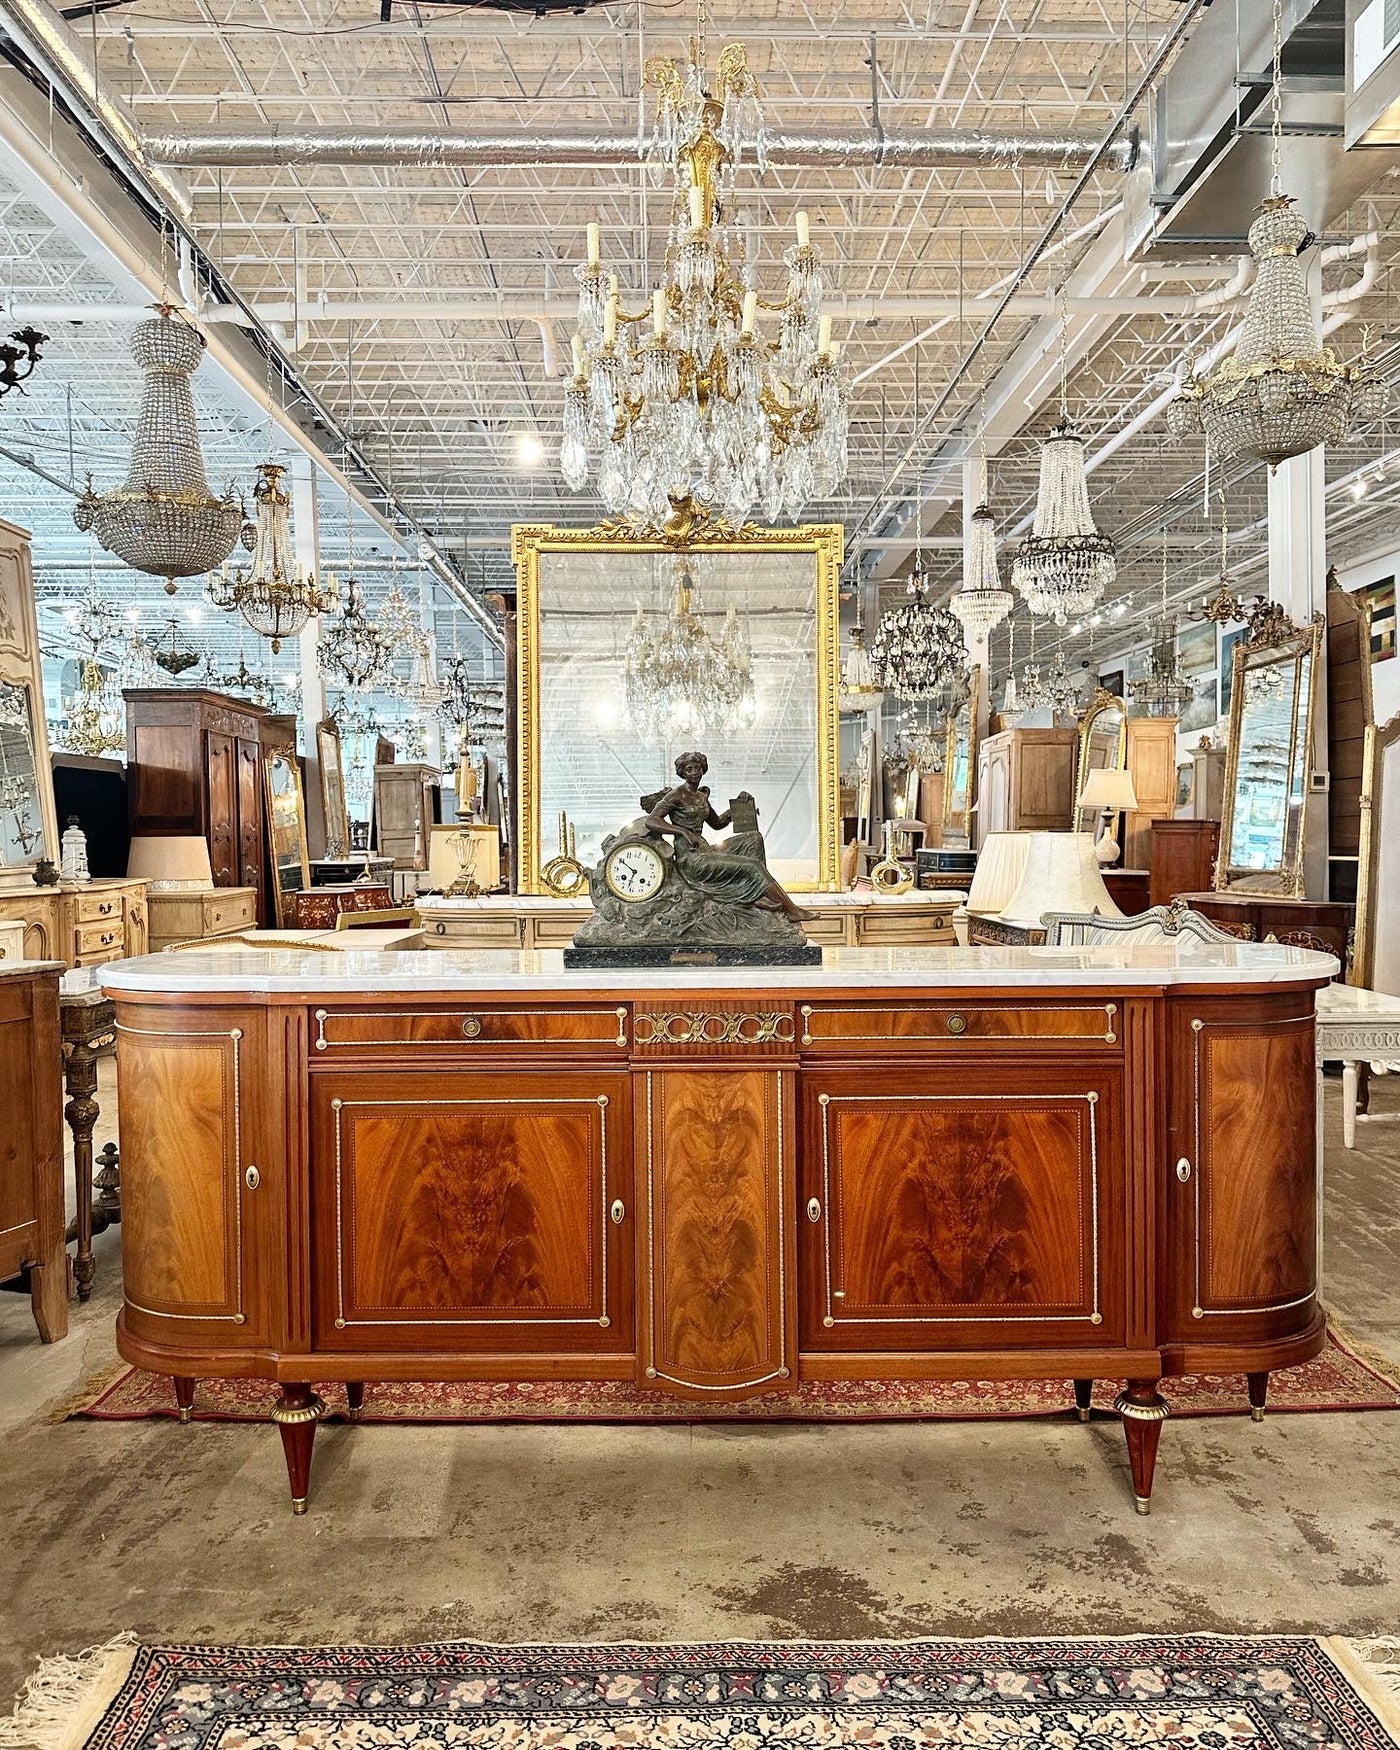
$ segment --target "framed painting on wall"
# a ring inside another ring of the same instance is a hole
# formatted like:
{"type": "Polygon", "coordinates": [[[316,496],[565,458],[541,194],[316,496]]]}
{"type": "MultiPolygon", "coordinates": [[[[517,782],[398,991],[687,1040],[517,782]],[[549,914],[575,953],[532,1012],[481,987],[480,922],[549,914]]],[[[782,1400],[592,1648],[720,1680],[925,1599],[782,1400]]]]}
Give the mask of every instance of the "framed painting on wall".
{"type": "Polygon", "coordinates": [[[1212,728],[1220,716],[1218,680],[1217,628],[1214,621],[1184,625],[1176,636],[1179,665],[1193,687],[1192,697],[1181,714],[1178,727],[1181,732],[1212,728]]]}
{"type": "Polygon", "coordinates": [[[1370,614],[1372,664],[1393,658],[1396,654],[1396,578],[1392,575],[1378,580],[1355,591],[1355,601],[1370,614]]]}

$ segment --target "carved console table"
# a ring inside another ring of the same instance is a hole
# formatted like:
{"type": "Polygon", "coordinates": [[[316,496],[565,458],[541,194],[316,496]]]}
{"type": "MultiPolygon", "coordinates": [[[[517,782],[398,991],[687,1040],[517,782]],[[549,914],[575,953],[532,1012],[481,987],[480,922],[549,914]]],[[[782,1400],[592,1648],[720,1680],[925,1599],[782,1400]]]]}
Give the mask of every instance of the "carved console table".
{"type": "Polygon", "coordinates": [[[103,974],[117,1001],[126,1298],[117,1343],[128,1361],[171,1376],[186,1412],[201,1375],[276,1380],[295,1509],[306,1507],[319,1380],[346,1381],[353,1404],[371,1379],[622,1380],[687,1399],[698,1417],[811,1380],[1060,1379],[1086,1412],[1093,1378],[1117,1379],[1137,1506],[1147,1511],[1164,1408],[1161,1377],[1199,1371],[1248,1373],[1250,1403],[1261,1413],[1269,1372],[1317,1354],[1325,1335],[1317,1296],[1314,993],[1334,972],[1332,959],[1293,948],[1181,942],[1142,948],[833,950],[824,968],[566,973],[552,952],[358,957],[250,953],[152,957],[103,974]]]}
{"type": "Polygon", "coordinates": [[[1400,998],[1336,982],[1317,992],[1316,1049],[1317,1062],[1340,1061],[1343,1066],[1343,1138],[1346,1149],[1355,1147],[1357,1121],[1376,1122],[1392,1121],[1393,1115],[1371,1115],[1367,1109],[1369,1076],[1373,1063],[1400,1068],[1400,998]]]}

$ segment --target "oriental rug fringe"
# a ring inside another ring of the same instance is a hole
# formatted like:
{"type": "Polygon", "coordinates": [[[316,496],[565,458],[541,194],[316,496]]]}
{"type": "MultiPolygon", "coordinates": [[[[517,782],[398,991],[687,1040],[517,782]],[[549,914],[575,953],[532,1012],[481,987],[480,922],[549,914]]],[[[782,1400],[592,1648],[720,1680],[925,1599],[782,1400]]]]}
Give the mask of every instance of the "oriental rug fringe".
{"type": "MultiPolygon", "coordinates": [[[[697,1419],[695,1404],[638,1388],[630,1382],[556,1380],[533,1382],[368,1383],[357,1422],[433,1423],[589,1421],[594,1422],[685,1422],[697,1419]]],[[[809,1421],[958,1420],[1063,1416],[1074,1412],[1070,1381],[999,1381],[977,1382],[892,1380],[872,1382],[805,1382],[791,1394],[705,1406],[704,1421],[809,1421]]],[[[1400,1380],[1374,1355],[1363,1356],[1355,1342],[1330,1329],[1325,1349],[1312,1361],[1271,1375],[1268,1399],[1269,1413],[1400,1409],[1400,1380]]],[[[166,1378],[128,1367],[116,1379],[97,1382],[63,1407],[63,1416],[123,1420],[176,1415],[173,1386],[166,1378]]],[[[1184,1376],[1160,1382],[1173,1416],[1188,1417],[1249,1413],[1244,1376],[1184,1376]]],[[[277,1394],[270,1382],[255,1380],[200,1380],[195,1393],[194,1419],[214,1421],[264,1421],[277,1394]]],[[[331,1418],[349,1418],[344,1384],[317,1384],[331,1418]]],[[[1096,1382],[1094,1410],[1111,1416],[1121,1380],[1096,1382]]]]}
{"type": "Polygon", "coordinates": [[[288,1648],[133,1646],[124,1638],[73,1659],[53,1660],[34,1673],[13,1722],[0,1721],[0,1745],[41,1750],[414,1750],[455,1745],[480,1750],[980,1750],[1112,1750],[1164,1745],[1183,1750],[1395,1750],[1400,1713],[1390,1646],[1333,1638],[1200,1636],[1087,1639],[505,1647],[463,1643],[401,1647],[288,1648]]]}

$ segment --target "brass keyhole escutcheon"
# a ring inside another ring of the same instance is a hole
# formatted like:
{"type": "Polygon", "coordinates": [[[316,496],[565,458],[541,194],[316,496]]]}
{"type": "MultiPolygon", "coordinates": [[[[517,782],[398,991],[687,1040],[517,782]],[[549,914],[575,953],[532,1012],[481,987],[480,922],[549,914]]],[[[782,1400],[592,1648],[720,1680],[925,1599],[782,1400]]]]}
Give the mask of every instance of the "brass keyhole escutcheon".
{"type": "Polygon", "coordinates": [[[482,1022],[479,1016],[467,1016],[462,1021],[461,1028],[463,1035],[468,1038],[475,1038],[481,1035],[482,1029],[482,1022]]]}
{"type": "Polygon", "coordinates": [[[249,1164],[245,1171],[244,1178],[246,1187],[251,1191],[256,1190],[260,1183],[260,1173],[255,1164],[249,1164]]]}
{"type": "Polygon", "coordinates": [[[625,1206],[621,1199],[615,1199],[610,1206],[610,1218],[615,1225],[621,1225],[625,1218],[625,1206]]]}
{"type": "Polygon", "coordinates": [[[1177,1162],[1175,1168],[1176,1175],[1179,1181],[1184,1184],[1190,1180],[1192,1169],[1190,1161],[1185,1157],[1180,1157],[1177,1162]]]}
{"type": "Polygon", "coordinates": [[[811,1197],[808,1202],[806,1208],[807,1217],[811,1223],[816,1224],[821,1220],[821,1206],[819,1200],[815,1197],[811,1197]]]}
{"type": "Polygon", "coordinates": [[[953,1013],[946,1018],[946,1027],[948,1032],[955,1035],[959,1035],[965,1032],[967,1025],[967,1017],[959,1013],[953,1013]]]}

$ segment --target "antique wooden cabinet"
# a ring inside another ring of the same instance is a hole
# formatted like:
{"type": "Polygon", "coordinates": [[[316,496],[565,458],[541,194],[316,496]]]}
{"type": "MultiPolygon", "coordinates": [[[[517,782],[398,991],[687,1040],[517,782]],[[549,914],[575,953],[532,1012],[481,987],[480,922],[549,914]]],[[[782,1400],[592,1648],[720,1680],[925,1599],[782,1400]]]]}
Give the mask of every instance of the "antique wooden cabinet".
{"type": "Polygon", "coordinates": [[[1177,718],[1130,717],[1126,723],[1125,759],[1139,807],[1127,813],[1123,822],[1123,867],[1144,870],[1149,869],[1152,825],[1158,819],[1171,819],[1175,811],[1177,783],[1177,718]]]}
{"type": "Polygon", "coordinates": [[[24,958],[61,960],[70,966],[91,966],[148,952],[148,919],[145,884],[141,881],[95,880],[91,882],[0,893],[0,921],[21,925],[24,958]]]}
{"type": "Polygon", "coordinates": [[[1150,878],[1150,905],[1165,905],[1180,894],[1198,894],[1211,889],[1219,841],[1219,819],[1156,819],[1152,824],[1149,864],[1150,878]]]}
{"type": "Polygon", "coordinates": [[[1336,956],[1344,973],[1350,962],[1355,905],[1241,891],[1197,891],[1176,895],[1223,930],[1244,941],[1273,942],[1303,947],[1336,956]]]}
{"type": "Polygon", "coordinates": [[[425,870],[432,825],[440,819],[440,772],[432,766],[408,763],[384,763],[374,766],[374,833],[376,846],[382,855],[393,858],[394,868],[425,870]]]}
{"type": "Polygon", "coordinates": [[[257,926],[257,892],[252,888],[224,887],[209,891],[149,892],[147,896],[149,923],[149,951],[156,952],[181,942],[215,939],[257,926]]]}
{"type": "Polygon", "coordinates": [[[1085,1411],[1093,1378],[1118,1378],[1139,1511],[1149,1501],[1165,1373],[1241,1370],[1260,1410],[1268,1372],[1315,1355],[1325,1334],[1316,1294],[1313,996],[1334,962],[1294,948],[1194,945],[1147,949],[845,950],[830,969],[570,975],[537,954],[423,961],[387,955],[344,971],[327,955],[161,956],[104,973],[117,998],[126,1294],[117,1340],[127,1360],[173,1376],[182,1409],[201,1375],[276,1379],[294,1503],[305,1507],[319,1380],[345,1380],[355,1403],[367,1379],[598,1379],[682,1396],[701,1414],[811,1381],[929,1378],[1070,1380],[1085,1411]]]}
{"type": "Polygon", "coordinates": [[[244,700],[200,689],[136,689],[126,690],[128,781],[131,834],[201,836],[208,842],[214,882],[218,888],[247,887],[256,892],[259,921],[265,921],[263,804],[259,727],[264,711],[244,700]]]}
{"type": "Polygon", "coordinates": [[[1074,801],[1079,740],[1076,727],[1061,728],[1013,728],[983,739],[979,749],[978,824],[979,840],[991,831],[1063,831],[1070,820],[1074,801]]]}
{"type": "Polygon", "coordinates": [[[62,1059],[60,1053],[58,985],[61,966],[53,962],[0,962],[0,1282],[28,1267],[33,1314],[42,1340],[52,1342],[67,1334],[67,1258],[65,1246],[62,1123],[62,1059]]]}

